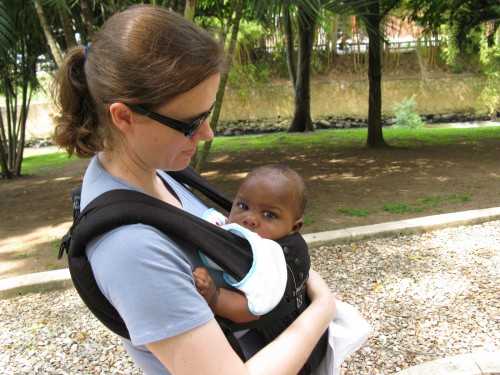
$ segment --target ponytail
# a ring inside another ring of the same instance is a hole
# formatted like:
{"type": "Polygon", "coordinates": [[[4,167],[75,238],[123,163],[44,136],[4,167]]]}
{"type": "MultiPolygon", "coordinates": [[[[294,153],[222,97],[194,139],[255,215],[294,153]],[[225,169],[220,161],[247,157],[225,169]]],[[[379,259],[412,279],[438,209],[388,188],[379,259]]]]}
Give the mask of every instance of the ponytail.
{"type": "Polygon", "coordinates": [[[79,46],[69,50],[63,63],[55,77],[53,91],[56,104],[60,112],[60,116],[57,120],[54,135],[54,139],[57,145],[66,150],[70,156],[75,155],[81,158],[88,158],[93,156],[104,148],[104,143],[99,124],[99,119],[94,106],[87,82],[84,66],[85,62],[84,47],[79,46]]]}

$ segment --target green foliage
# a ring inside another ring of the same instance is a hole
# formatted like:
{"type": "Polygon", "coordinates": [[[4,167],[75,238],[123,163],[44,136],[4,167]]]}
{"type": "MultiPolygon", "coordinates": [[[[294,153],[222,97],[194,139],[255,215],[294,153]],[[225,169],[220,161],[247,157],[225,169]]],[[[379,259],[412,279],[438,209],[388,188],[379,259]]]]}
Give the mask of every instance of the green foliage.
{"type": "Polygon", "coordinates": [[[394,128],[408,128],[413,129],[421,127],[425,125],[425,124],[420,117],[416,112],[417,103],[415,94],[411,98],[407,99],[402,102],[393,104],[393,109],[395,113],[395,121],[394,128]]]}
{"type": "Polygon", "coordinates": [[[441,52],[441,56],[443,60],[453,73],[461,73],[470,70],[476,70],[479,63],[478,55],[480,43],[482,36],[481,28],[475,29],[470,32],[465,40],[461,40],[460,32],[462,31],[456,26],[443,25],[441,29],[443,33],[443,37],[447,41],[442,45],[441,52]]]}
{"type": "Polygon", "coordinates": [[[482,37],[488,39],[489,45],[498,44],[498,40],[494,41],[498,36],[497,32],[499,24],[498,20],[500,16],[500,7],[497,0],[464,0],[460,1],[450,0],[406,0],[403,5],[410,12],[409,20],[416,22],[424,27],[425,32],[434,34],[439,31],[446,43],[442,50],[442,57],[453,72],[457,73],[477,68],[480,45],[482,37]]]}
{"type": "Polygon", "coordinates": [[[228,80],[231,85],[239,87],[254,87],[256,84],[268,82],[270,78],[270,68],[268,63],[264,61],[258,61],[251,64],[233,64],[232,68],[229,73],[228,80]]]}
{"type": "Polygon", "coordinates": [[[497,31],[496,36],[496,41],[490,46],[488,42],[488,38],[484,35],[481,41],[481,45],[479,57],[481,70],[482,70],[486,77],[486,84],[478,99],[477,110],[478,113],[485,113],[492,116],[495,116],[500,107],[500,55],[499,34],[497,31]]]}
{"type": "MultiPolygon", "coordinates": [[[[236,47],[232,59],[232,67],[229,73],[228,81],[231,85],[240,87],[245,86],[253,86],[257,84],[269,81],[272,74],[270,66],[271,61],[264,59],[258,58],[259,52],[256,47],[264,44],[265,37],[270,33],[263,26],[253,21],[247,20],[243,20],[240,24],[236,47]]],[[[274,54],[270,57],[274,60],[274,54]]],[[[226,42],[229,43],[228,39],[226,42]]]]}
{"type": "Polygon", "coordinates": [[[320,74],[325,73],[326,65],[324,61],[325,57],[325,54],[321,51],[313,51],[312,56],[311,64],[311,68],[314,73],[320,74]]]}
{"type": "Polygon", "coordinates": [[[274,77],[285,78],[289,79],[290,75],[286,58],[285,47],[280,47],[279,49],[275,49],[269,56],[270,61],[269,61],[272,68],[271,72],[274,77]]]}
{"type": "Polygon", "coordinates": [[[250,20],[242,20],[240,23],[238,36],[237,40],[239,45],[250,49],[259,44],[262,40],[264,36],[268,33],[262,25],[250,20]]]}

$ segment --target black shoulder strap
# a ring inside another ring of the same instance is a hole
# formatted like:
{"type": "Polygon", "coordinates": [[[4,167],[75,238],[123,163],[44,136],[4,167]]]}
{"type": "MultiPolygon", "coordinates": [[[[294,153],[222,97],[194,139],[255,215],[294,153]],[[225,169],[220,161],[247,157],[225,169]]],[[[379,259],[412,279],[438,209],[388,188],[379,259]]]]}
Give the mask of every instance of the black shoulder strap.
{"type": "Polygon", "coordinates": [[[112,190],[101,195],[88,204],[77,218],[70,233],[70,239],[66,245],[69,257],[79,257],[84,255],[86,244],[93,238],[120,226],[140,223],[152,226],[170,236],[182,238],[185,242],[198,248],[228,273],[237,280],[241,280],[250,270],[252,263],[252,250],[247,240],[178,208],[152,197],[136,191],[128,190],[112,190]]]}
{"type": "Polygon", "coordinates": [[[180,171],[171,171],[167,173],[171,176],[177,181],[185,184],[199,191],[209,198],[214,202],[224,209],[229,212],[231,209],[232,204],[232,200],[216,187],[210,183],[199,174],[192,166],[188,166],[188,167],[180,171]]]}

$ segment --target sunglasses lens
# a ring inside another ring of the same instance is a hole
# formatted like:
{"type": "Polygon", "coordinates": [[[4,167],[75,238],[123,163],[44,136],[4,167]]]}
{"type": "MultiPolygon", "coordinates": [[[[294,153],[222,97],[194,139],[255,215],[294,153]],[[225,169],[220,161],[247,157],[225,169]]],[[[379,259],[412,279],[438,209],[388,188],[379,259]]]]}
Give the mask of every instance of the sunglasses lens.
{"type": "Polygon", "coordinates": [[[205,121],[207,117],[202,117],[204,118],[201,118],[192,123],[192,128],[184,134],[188,138],[190,138],[195,135],[195,134],[203,124],[205,121]]]}

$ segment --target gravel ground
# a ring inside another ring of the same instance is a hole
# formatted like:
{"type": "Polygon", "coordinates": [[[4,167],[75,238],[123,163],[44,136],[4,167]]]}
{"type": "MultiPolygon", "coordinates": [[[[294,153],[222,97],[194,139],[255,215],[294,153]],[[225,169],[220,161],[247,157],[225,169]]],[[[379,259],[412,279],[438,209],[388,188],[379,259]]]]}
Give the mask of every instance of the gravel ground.
{"type": "MultiPolygon", "coordinates": [[[[410,366],[444,357],[478,351],[495,351],[500,349],[500,220],[479,225],[451,228],[420,235],[381,239],[311,249],[313,265],[328,281],[333,291],[342,296],[343,300],[356,306],[376,331],[354,356],[344,363],[342,374],[390,374],[410,366]]],[[[115,336],[105,329],[88,312],[74,290],[41,294],[36,294],[0,301],[0,374],[140,374],[115,336]]]]}

